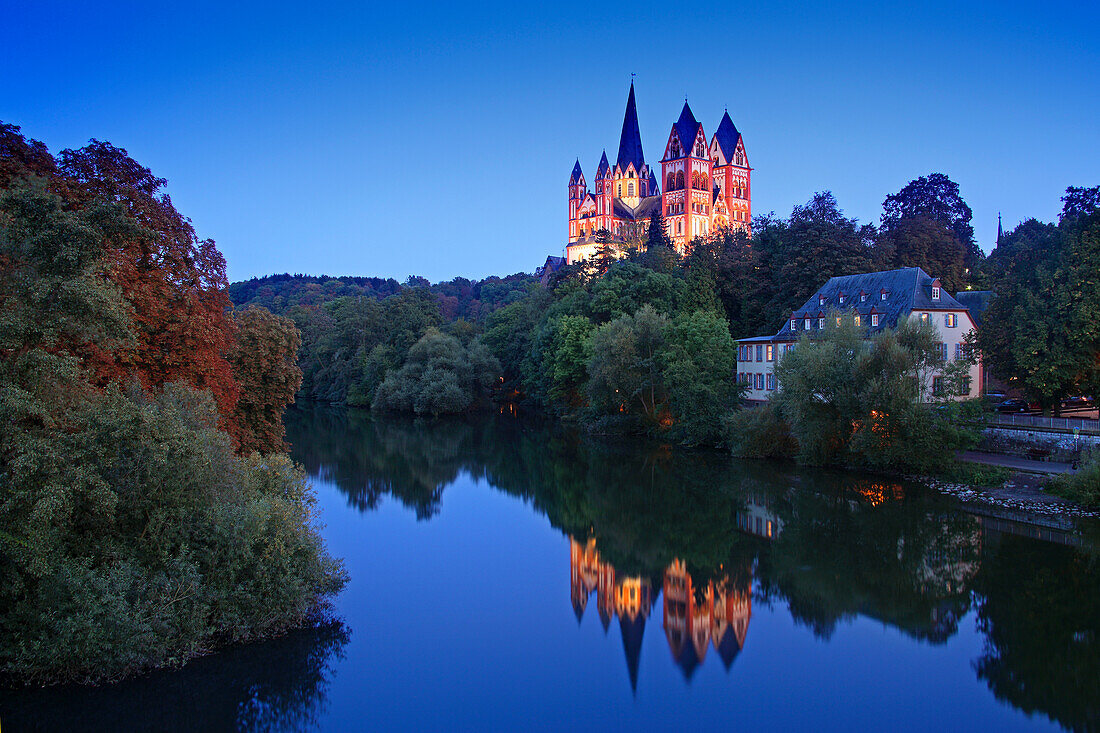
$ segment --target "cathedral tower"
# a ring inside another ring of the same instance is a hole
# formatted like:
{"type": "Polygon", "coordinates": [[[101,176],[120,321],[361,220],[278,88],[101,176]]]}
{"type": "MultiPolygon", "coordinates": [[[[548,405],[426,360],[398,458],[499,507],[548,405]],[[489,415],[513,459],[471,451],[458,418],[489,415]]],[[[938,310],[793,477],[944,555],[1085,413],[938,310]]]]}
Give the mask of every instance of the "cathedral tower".
{"type": "Polygon", "coordinates": [[[713,164],[716,209],[720,200],[722,212],[715,214],[715,226],[730,226],[751,233],[751,169],[748,164],[743,141],[739,132],[726,111],[711,141],[710,154],[713,164]]]}
{"type": "Polygon", "coordinates": [[[677,251],[683,254],[693,238],[709,235],[713,204],[712,179],[712,162],[708,155],[706,136],[701,125],[695,118],[687,102],[685,102],[680,117],[672,127],[661,163],[664,186],[662,205],[670,237],[677,251]]]}

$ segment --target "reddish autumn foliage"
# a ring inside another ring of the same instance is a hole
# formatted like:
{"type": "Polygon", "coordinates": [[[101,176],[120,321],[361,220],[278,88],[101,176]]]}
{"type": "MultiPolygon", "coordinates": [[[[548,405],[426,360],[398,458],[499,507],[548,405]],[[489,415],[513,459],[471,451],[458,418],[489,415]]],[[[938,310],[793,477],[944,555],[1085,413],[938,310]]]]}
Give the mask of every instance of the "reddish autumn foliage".
{"type": "Polygon", "coordinates": [[[155,390],[170,382],[181,381],[212,393],[226,429],[238,444],[250,442],[236,412],[240,390],[227,357],[234,346],[236,329],[232,319],[225,260],[212,240],[199,240],[190,221],[177,210],[163,189],[167,182],[131,158],[125,150],[95,139],[79,150],[63,150],[55,159],[42,143],[24,138],[16,126],[0,123],[0,188],[8,188],[14,179],[34,175],[45,179],[71,209],[85,209],[96,201],[118,202],[139,225],[130,236],[112,238],[108,255],[110,278],[119,287],[129,311],[134,338],[122,345],[87,344],[77,348],[98,383],[137,378],[146,389],[155,390]]]}

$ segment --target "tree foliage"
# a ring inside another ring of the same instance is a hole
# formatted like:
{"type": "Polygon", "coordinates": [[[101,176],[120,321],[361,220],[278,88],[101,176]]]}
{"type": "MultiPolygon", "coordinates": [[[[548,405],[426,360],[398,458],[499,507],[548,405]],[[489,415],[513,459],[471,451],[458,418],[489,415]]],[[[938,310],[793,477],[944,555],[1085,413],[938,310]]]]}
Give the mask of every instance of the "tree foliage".
{"type": "Polygon", "coordinates": [[[244,436],[240,447],[243,452],[257,451],[261,453],[279,452],[286,448],[284,441],[283,413],[287,405],[292,404],[302,381],[302,373],[297,363],[300,340],[298,330],[290,319],[276,316],[261,307],[250,307],[234,312],[233,317],[236,328],[236,343],[229,357],[240,388],[238,408],[244,436]]]}
{"type": "Polygon", "coordinates": [[[1081,393],[1094,394],[1100,387],[1100,282],[1095,274],[1100,271],[1100,208],[1088,210],[1080,195],[1067,192],[1067,208],[1058,225],[1027,220],[1005,235],[985,266],[985,272],[995,296],[984,314],[978,340],[983,354],[993,372],[1032,399],[1040,402],[1046,410],[1058,410],[1062,398],[1081,393]]]}

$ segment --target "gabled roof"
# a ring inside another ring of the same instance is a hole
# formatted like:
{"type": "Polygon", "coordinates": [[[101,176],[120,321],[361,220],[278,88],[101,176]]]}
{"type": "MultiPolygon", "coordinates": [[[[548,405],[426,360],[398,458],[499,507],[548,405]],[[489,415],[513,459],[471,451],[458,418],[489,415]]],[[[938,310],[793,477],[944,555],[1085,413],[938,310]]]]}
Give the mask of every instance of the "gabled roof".
{"type": "Polygon", "coordinates": [[[606,151],[604,151],[601,157],[599,165],[596,174],[596,180],[607,176],[610,172],[610,166],[606,155],[606,151]]]}
{"type": "Polygon", "coordinates": [[[575,164],[570,177],[570,185],[576,184],[583,180],[583,176],[579,162],[579,158],[575,163],[575,164]]]}
{"type": "Polygon", "coordinates": [[[659,195],[659,184],[652,169],[649,171],[648,191],[650,196],[655,196],[659,195]]]}
{"type": "MultiPolygon", "coordinates": [[[[887,271],[832,277],[800,307],[790,317],[818,319],[829,308],[866,315],[873,311],[881,316],[877,327],[865,324],[871,333],[887,328],[896,328],[901,318],[914,311],[927,310],[967,310],[967,306],[942,289],[939,300],[931,300],[931,290],[934,279],[917,266],[887,271]],[[859,302],[858,295],[861,291],[871,294],[866,302],[859,302]],[[846,294],[845,304],[840,306],[839,295],[846,294]],[[824,298],[824,308],[819,303],[819,298],[824,298]],[[885,301],[880,297],[883,292],[887,295],[885,301]]],[[[738,340],[742,342],[754,341],[795,341],[803,331],[792,332],[788,318],[774,336],[738,340]]]]}
{"type": "Polygon", "coordinates": [[[617,218],[633,221],[638,221],[647,220],[655,209],[659,209],[661,204],[661,199],[660,195],[652,195],[640,200],[636,208],[631,208],[620,199],[616,197],[613,201],[613,215],[617,218]]]}
{"type": "Polygon", "coordinates": [[[678,121],[675,123],[674,128],[686,155],[690,155],[697,135],[700,124],[694,116],[686,100],[678,121]]]}
{"type": "Polygon", "coordinates": [[[724,115],[715,133],[714,137],[717,141],[727,162],[732,163],[738,142],[741,136],[731,119],[727,111],[724,115]]]}
{"type": "Polygon", "coordinates": [[[644,161],[636,108],[634,86],[631,82],[617,156],[617,166],[625,171],[629,164],[633,163],[636,171],[641,171],[644,161]]]}

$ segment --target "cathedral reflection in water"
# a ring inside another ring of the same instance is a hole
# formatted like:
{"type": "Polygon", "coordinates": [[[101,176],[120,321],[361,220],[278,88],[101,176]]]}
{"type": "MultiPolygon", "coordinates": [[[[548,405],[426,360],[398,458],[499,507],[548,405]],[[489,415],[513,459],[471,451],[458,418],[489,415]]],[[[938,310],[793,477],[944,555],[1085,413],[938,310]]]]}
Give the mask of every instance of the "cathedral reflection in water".
{"type": "MultiPolygon", "coordinates": [[[[590,597],[595,591],[598,615],[606,633],[613,617],[618,619],[632,688],[636,688],[640,654],[645,626],[657,601],[656,586],[660,588],[662,601],[662,624],[672,657],[688,679],[705,659],[711,646],[728,670],[745,643],[752,612],[752,569],[750,565],[697,585],[682,559],[674,559],[658,578],[620,575],[611,564],[602,560],[594,537],[583,543],[570,536],[570,591],[573,608],[579,622],[585,612],[590,597]]],[[[750,502],[737,519],[737,530],[769,539],[778,534],[782,522],[762,502],[750,502]]]]}

